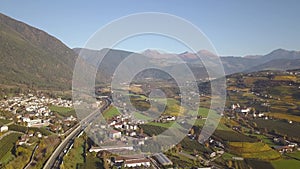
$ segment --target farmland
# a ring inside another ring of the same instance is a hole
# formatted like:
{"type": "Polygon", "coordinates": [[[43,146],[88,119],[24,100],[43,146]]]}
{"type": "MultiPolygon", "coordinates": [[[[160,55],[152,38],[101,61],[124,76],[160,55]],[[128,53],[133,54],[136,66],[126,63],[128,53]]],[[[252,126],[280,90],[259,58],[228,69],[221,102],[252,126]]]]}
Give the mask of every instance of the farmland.
{"type": "Polygon", "coordinates": [[[259,142],[254,143],[242,142],[231,142],[230,141],[229,146],[230,149],[233,153],[238,154],[245,158],[252,158],[264,160],[269,160],[276,159],[280,158],[280,154],[276,151],[270,148],[267,144],[259,142]]]}
{"type": "Polygon", "coordinates": [[[110,108],[106,110],[103,112],[103,117],[107,120],[112,118],[112,117],[120,115],[120,113],[116,107],[110,106],[112,107],[108,107],[110,108]]]}
{"type": "Polygon", "coordinates": [[[299,133],[298,133],[300,130],[300,123],[298,123],[294,122],[293,124],[289,124],[287,121],[283,120],[267,120],[258,119],[254,120],[258,127],[262,129],[266,128],[268,131],[272,131],[282,135],[286,135],[289,137],[295,138],[296,139],[300,139],[299,133]]]}
{"type": "Polygon", "coordinates": [[[14,124],[13,124],[8,126],[9,128],[9,130],[11,130],[25,133],[26,132],[30,130],[37,132],[41,132],[40,133],[47,136],[53,134],[45,128],[28,127],[27,127],[14,124]]]}
{"type": "Polygon", "coordinates": [[[51,111],[58,113],[60,116],[64,117],[68,117],[72,115],[74,117],[76,117],[76,113],[74,109],[73,108],[65,107],[53,106],[53,105],[49,107],[51,111]]]}
{"type": "Polygon", "coordinates": [[[273,165],[275,169],[295,169],[299,167],[300,165],[300,161],[292,159],[280,159],[282,160],[277,160],[272,162],[272,166],[273,165]]]}
{"type": "Polygon", "coordinates": [[[12,133],[8,135],[1,139],[0,144],[0,161],[3,162],[7,162],[7,158],[10,158],[12,149],[14,146],[16,142],[21,135],[22,134],[16,133],[12,133]]]}

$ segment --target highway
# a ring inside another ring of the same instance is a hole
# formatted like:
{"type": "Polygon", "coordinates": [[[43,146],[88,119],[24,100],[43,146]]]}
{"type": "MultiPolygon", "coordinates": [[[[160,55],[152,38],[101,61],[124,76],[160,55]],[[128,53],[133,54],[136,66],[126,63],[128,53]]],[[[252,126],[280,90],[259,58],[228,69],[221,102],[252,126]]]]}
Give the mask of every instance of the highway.
{"type": "Polygon", "coordinates": [[[60,165],[62,162],[64,156],[72,145],[73,145],[75,138],[88,126],[84,125],[82,127],[82,124],[88,124],[97,118],[100,114],[99,112],[103,112],[110,104],[110,101],[107,99],[105,99],[105,104],[100,108],[92,113],[84,119],[79,122],[79,124],[74,126],[72,129],[68,131],[69,133],[66,137],[58,146],[49,158],[45,164],[43,168],[44,169],[58,169],[60,165]]]}

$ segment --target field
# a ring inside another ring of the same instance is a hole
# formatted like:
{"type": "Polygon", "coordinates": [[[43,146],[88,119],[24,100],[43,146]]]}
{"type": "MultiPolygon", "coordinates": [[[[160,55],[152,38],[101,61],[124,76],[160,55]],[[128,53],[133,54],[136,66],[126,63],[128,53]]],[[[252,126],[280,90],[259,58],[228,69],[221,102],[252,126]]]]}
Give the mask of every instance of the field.
{"type": "Polygon", "coordinates": [[[76,138],[74,142],[73,147],[63,158],[64,163],[61,166],[61,168],[72,169],[76,169],[78,164],[83,163],[84,161],[83,157],[84,149],[84,139],[81,137],[77,138],[76,138]]]}
{"type": "Polygon", "coordinates": [[[254,169],[274,169],[274,168],[270,162],[266,161],[259,160],[255,159],[246,159],[246,163],[254,169]]]}
{"type": "Polygon", "coordinates": [[[0,119],[0,126],[5,125],[13,121],[10,120],[0,119]]]}
{"type": "Polygon", "coordinates": [[[286,156],[296,159],[300,161],[300,151],[296,151],[296,152],[286,154],[286,156]]]}
{"type": "Polygon", "coordinates": [[[17,133],[13,133],[11,134],[10,134],[6,136],[0,140],[0,162],[7,162],[7,160],[11,154],[11,152],[10,152],[14,146],[16,142],[21,135],[22,134],[17,133]]]}
{"type": "Polygon", "coordinates": [[[289,124],[287,121],[281,120],[267,120],[257,119],[253,121],[257,124],[258,127],[262,129],[266,128],[269,131],[275,131],[279,134],[283,135],[287,135],[288,137],[292,137],[298,139],[300,139],[299,133],[300,129],[300,123],[298,123],[294,122],[293,124],[289,124]]]}
{"type": "Polygon", "coordinates": [[[178,128],[182,127],[177,123],[172,122],[166,123],[161,123],[151,122],[149,123],[140,125],[141,128],[143,129],[144,133],[150,136],[155,135],[157,135],[163,132],[173,125],[174,125],[174,127],[178,128]]]}
{"type": "Polygon", "coordinates": [[[300,122],[300,116],[285,114],[287,113],[269,113],[266,115],[270,115],[268,116],[278,119],[283,119],[290,120],[296,122],[300,122]]]}
{"type": "Polygon", "coordinates": [[[148,116],[141,113],[134,112],[133,115],[135,119],[142,120],[151,121],[152,119],[153,118],[149,117],[148,116]]]}
{"type": "Polygon", "coordinates": [[[74,117],[76,117],[76,113],[74,109],[73,108],[65,107],[53,106],[53,105],[49,107],[50,110],[57,113],[58,114],[63,117],[68,117],[72,115],[74,117]]]}
{"type": "Polygon", "coordinates": [[[272,162],[273,167],[276,169],[295,169],[299,168],[300,164],[300,161],[292,159],[284,159],[280,160],[277,160],[272,162]]]}
{"type": "Polygon", "coordinates": [[[251,158],[256,159],[269,160],[276,159],[280,158],[280,154],[276,151],[270,148],[267,144],[259,142],[254,143],[242,142],[231,142],[228,144],[230,149],[233,153],[238,154],[245,158],[251,158]]]}
{"type": "Polygon", "coordinates": [[[257,142],[258,140],[254,138],[249,137],[242,134],[234,131],[224,130],[216,130],[213,135],[215,137],[220,139],[224,141],[233,142],[257,142]]]}
{"type": "Polygon", "coordinates": [[[86,160],[84,164],[80,164],[78,165],[78,169],[104,169],[102,160],[101,160],[97,157],[95,157],[90,154],[88,154],[86,158],[86,160]]]}
{"type": "Polygon", "coordinates": [[[33,130],[35,132],[40,132],[42,134],[47,136],[53,134],[45,128],[41,128],[29,127],[22,126],[13,124],[8,126],[9,130],[17,131],[25,133],[27,130],[33,130]]]}
{"type": "Polygon", "coordinates": [[[112,106],[110,106],[109,109],[105,110],[103,113],[103,117],[107,120],[112,118],[113,117],[120,115],[120,113],[116,107],[112,106]]]}

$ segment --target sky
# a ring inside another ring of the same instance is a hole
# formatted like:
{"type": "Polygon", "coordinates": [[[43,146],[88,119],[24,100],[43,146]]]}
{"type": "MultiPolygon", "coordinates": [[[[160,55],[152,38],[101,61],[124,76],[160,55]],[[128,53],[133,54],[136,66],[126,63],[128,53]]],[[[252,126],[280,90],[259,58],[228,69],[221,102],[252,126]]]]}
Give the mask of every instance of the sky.
{"type": "MultiPolygon", "coordinates": [[[[8,0],[0,0],[0,12],[11,17],[43,30],[59,39],[71,48],[78,47],[83,47],[88,40],[96,31],[115,20],[122,17],[133,14],[143,12],[159,12],[171,14],[182,18],[190,22],[201,30],[214,46],[218,54],[224,56],[240,56],[262,54],[266,54],[276,49],[281,48],[289,50],[296,50],[300,51],[300,9],[299,11],[300,1],[296,0],[270,0],[266,1],[256,0],[247,1],[231,0],[222,1],[216,0],[191,0],[187,1],[179,0],[124,0],[96,1],[62,0],[40,1],[28,0],[24,1],[8,0]]],[[[175,53],[183,52],[187,49],[183,45],[171,39],[154,36],[147,36],[143,37],[133,37],[119,44],[116,48],[132,51],[140,51],[147,48],[160,49],[175,53]]]]}

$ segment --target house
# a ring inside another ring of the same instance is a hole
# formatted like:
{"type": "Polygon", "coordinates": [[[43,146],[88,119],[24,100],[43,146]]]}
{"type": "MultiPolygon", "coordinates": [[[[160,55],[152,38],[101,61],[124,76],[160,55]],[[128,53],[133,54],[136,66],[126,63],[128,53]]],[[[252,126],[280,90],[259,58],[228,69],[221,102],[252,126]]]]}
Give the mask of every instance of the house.
{"type": "Polygon", "coordinates": [[[137,159],[129,160],[125,160],[124,165],[124,167],[139,167],[143,166],[146,167],[150,167],[151,163],[150,165],[150,160],[145,158],[143,159],[137,159]]]}
{"type": "Polygon", "coordinates": [[[5,126],[1,126],[0,131],[0,132],[4,132],[8,131],[8,126],[4,125],[5,126]]]}
{"type": "Polygon", "coordinates": [[[123,123],[121,122],[117,123],[113,126],[115,127],[113,128],[120,129],[123,127],[123,123]]]}
{"type": "Polygon", "coordinates": [[[121,132],[116,130],[112,130],[109,134],[109,136],[112,140],[113,139],[121,138],[121,132]]]}
{"type": "Polygon", "coordinates": [[[288,146],[274,146],[271,148],[273,148],[279,152],[282,153],[288,152],[292,152],[293,150],[293,148],[288,146]]]}
{"type": "Polygon", "coordinates": [[[241,113],[249,113],[251,111],[250,108],[245,108],[247,109],[241,109],[241,113]]]}
{"type": "Polygon", "coordinates": [[[154,155],[155,160],[156,159],[158,163],[162,165],[162,166],[173,165],[173,162],[167,157],[162,153],[157,153],[155,154],[154,155]]]}
{"type": "Polygon", "coordinates": [[[216,156],[217,155],[216,152],[212,152],[210,155],[210,158],[212,158],[216,156]]]}

